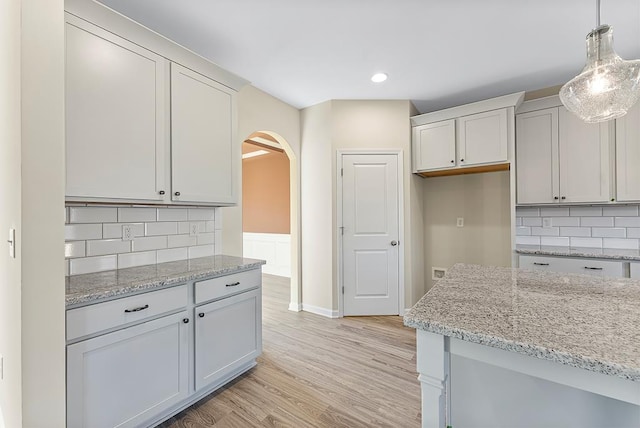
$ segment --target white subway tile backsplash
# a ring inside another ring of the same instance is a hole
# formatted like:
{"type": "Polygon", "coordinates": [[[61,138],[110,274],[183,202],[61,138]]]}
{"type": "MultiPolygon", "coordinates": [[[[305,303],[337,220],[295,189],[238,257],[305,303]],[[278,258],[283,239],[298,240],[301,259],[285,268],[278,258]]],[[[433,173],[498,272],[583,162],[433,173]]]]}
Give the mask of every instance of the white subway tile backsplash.
{"type": "Polygon", "coordinates": [[[613,227],[614,223],[613,217],[580,217],[581,224],[580,225],[584,227],[613,227]]]}
{"type": "Polygon", "coordinates": [[[69,242],[65,242],[65,258],[70,258],[85,257],[86,254],[85,249],[85,241],[71,241],[69,242]]]}
{"type": "Polygon", "coordinates": [[[559,236],[559,228],[557,227],[532,227],[531,230],[531,235],[536,236],[559,236]]]}
{"type": "Polygon", "coordinates": [[[640,227],[640,217],[615,217],[614,223],[615,222],[615,227],[640,227]]]}
{"type": "Polygon", "coordinates": [[[531,234],[531,229],[530,227],[520,226],[518,227],[516,227],[516,235],[519,236],[530,236],[531,234]]]}
{"type": "Polygon", "coordinates": [[[188,255],[189,259],[192,259],[201,257],[214,256],[214,245],[203,245],[201,246],[194,246],[188,248],[188,255]]]}
{"type": "Polygon", "coordinates": [[[174,235],[178,233],[178,226],[177,222],[156,222],[152,223],[145,223],[145,236],[166,235],[174,235]]]}
{"type": "Polygon", "coordinates": [[[205,232],[213,232],[216,230],[215,227],[215,221],[206,221],[205,224],[205,232]]]}
{"type": "Polygon", "coordinates": [[[222,224],[223,208],[217,208],[215,211],[215,227],[217,230],[221,230],[222,228],[222,224]]]}
{"type": "Polygon", "coordinates": [[[119,269],[147,265],[156,264],[156,251],[148,251],[146,252],[142,252],[119,254],[117,262],[118,268],[119,269]]]}
{"type": "Polygon", "coordinates": [[[627,238],[640,238],[640,228],[627,228],[627,238]]]}
{"type": "Polygon", "coordinates": [[[516,216],[521,217],[538,217],[540,216],[540,212],[539,208],[525,207],[516,207],[516,216]]]}
{"type": "Polygon", "coordinates": [[[117,268],[117,255],[107,255],[109,256],[90,257],[74,259],[70,259],[70,267],[69,271],[70,275],[75,275],[95,272],[99,272],[109,270],[113,270],[117,268]]]}
{"type": "Polygon", "coordinates": [[[544,236],[540,238],[541,244],[541,245],[552,246],[561,246],[568,247],[570,244],[570,238],[568,237],[550,237],[544,236]]]}
{"type": "Polygon", "coordinates": [[[590,238],[574,237],[570,237],[570,247],[579,247],[598,248],[602,248],[602,238],[590,238]]]}
{"type": "Polygon", "coordinates": [[[69,276],[70,274],[70,262],[67,258],[65,261],[64,269],[65,273],[65,276],[69,276]]]}
{"type": "Polygon", "coordinates": [[[188,248],[173,248],[171,249],[165,249],[157,251],[157,263],[162,263],[174,261],[184,260],[188,259],[188,248]]]}
{"type": "Polygon", "coordinates": [[[592,230],[592,237],[596,237],[619,238],[626,238],[626,228],[598,228],[594,227],[592,230]]]}
{"type": "Polygon", "coordinates": [[[108,224],[103,224],[103,238],[107,239],[110,238],[122,238],[123,235],[122,230],[122,225],[127,225],[131,226],[131,230],[134,237],[144,236],[144,223],[110,223],[108,224]]]}
{"type": "Polygon", "coordinates": [[[215,254],[217,255],[222,254],[223,250],[222,239],[222,231],[218,230],[220,231],[216,231],[215,238],[215,254]]]}
{"type": "Polygon", "coordinates": [[[525,245],[540,245],[540,237],[538,236],[516,236],[516,244],[525,245]]]}
{"type": "Polygon", "coordinates": [[[542,218],[538,217],[524,217],[522,222],[523,226],[542,226],[542,218]]]}
{"type": "Polygon", "coordinates": [[[70,223],[108,223],[117,222],[118,215],[117,214],[117,208],[111,207],[70,207],[70,223]]]}
{"type": "Polygon", "coordinates": [[[156,208],[118,208],[118,222],[123,223],[150,222],[155,222],[157,217],[156,208]]]}
{"type": "Polygon", "coordinates": [[[580,226],[580,219],[577,217],[552,217],[550,218],[551,222],[551,226],[555,226],[553,227],[560,226],[580,226]]]}
{"type": "Polygon", "coordinates": [[[591,229],[582,227],[561,227],[559,235],[567,237],[591,237],[591,229]]]}
{"type": "Polygon", "coordinates": [[[190,208],[188,211],[188,221],[215,221],[215,208],[190,208]]]}
{"type": "Polygon", "coordinates": [[[516,221],[515,226],[522,226],[522,217],[516,217],[515,220],[516,221]]]}
{"type": "Polygon", "coordinates": [[[195,224],[197,227],[198,233],[204,233],[206,230],[206,222],[204,221],[198,221],[194,222],[190,222],[190,230],[195,224]]]}
{"type": "Polygon", "coordinates": [[[570,216],[581,217],[593,217],[602,216],[602,207],[570,207],[570,216]]]}
{"type": "Polygon", "coordinates": [[[199,245],[214,244],[215,242],[215,233],[201,233],[197,235],[197,244],[199,245]]]}
{"type": "Polygon", "coordinates": [[[131,241],[123,241],[120,239],[108,239],[104,240],[87,241],[87,247],[86,251],[88,256],[96,256],[131,252],[131,241]]]}
{"type": "Polygon", "coordinates": [[[145,237],[135,238],[132,243],[132,251],[136,252],[143,251],[162,249],[167,248],[167,236],[153,236],[149,237],[145,237]]]}
{"type": "Polygon", "coordinates": [[[190,231],[189,230],[190,223],[188,222],[179,222],[178,225],[178,234],[189,234],[190,231]]]}
{"type": "Polygon", "coordinates": [[[612,216],[614,217],[619,216],[639,216],[638,206],[609,206],[607,207],[603,207],[603,216],[612,216]]]}
{"type": "Polygon", "coordinates": [[[188,221],[188,210],[185,208],[157,208],[157,221],[188,221]]]}
{"type": "Polygon", "coordinates": [[[196,236],[184,235],[169,235],[168,238],[168,248],[183,247],[193,246],[197,245],[197,240],[196,236]]]}
{"type": "Polygon", "coordinates": [[[75,240],[102,239],[102,224],[69,224],[65,226],[65,241],[75,240]]]}
{"type": "Polygon", "coordinates": [[[624,249],[639,249],[639,239],[630,239],[608,238],[603,238],[603,248],[624,249]]]}
{"type": "Polygon", "coordinates": [[[69,207],[65,207],[65,224],[68,224],[70,220],[70,214],[69,216],[70,210],[70,208],[69,207]]]}
{"type": "Polygon", "coordinates": [[[540,208],[540,216],[545,217],[552,217],[569,216],[569,208],[567,207],[542,207],[544,208],[540,208]]]}

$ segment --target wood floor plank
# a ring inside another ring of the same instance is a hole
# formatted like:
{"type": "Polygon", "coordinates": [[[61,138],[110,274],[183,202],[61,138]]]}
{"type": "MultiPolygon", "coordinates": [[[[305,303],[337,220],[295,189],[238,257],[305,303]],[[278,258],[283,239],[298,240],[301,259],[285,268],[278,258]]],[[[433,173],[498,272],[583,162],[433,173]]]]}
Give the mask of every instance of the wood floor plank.
{"type": "Polygon", "coordinates": [[[265,274],[263,278],[263,354],[258,360],[258,365],[233,382],[160,425],[163,428],[192,428],[213,427],[217,428],[286,427],[304,428],[369,427],[394,427],[411,428],[420,426],[420,389],[416,371],[415,330],[403,326],[401,317],[348,317],[340,319],[330,319],[310,313],[288,311],[289,297],[289,279],[265,274]]]}

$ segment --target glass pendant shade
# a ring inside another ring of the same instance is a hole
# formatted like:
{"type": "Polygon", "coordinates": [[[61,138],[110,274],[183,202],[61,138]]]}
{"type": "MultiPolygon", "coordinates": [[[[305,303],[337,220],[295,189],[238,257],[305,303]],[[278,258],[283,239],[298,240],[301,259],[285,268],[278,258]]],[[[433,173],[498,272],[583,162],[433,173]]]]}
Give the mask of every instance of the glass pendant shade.
{"type": "Polygon", "coordinates": [[[607,25],[601,25],[587,35],[587,62],[581,73],[563,86],[560,91],[560,98],[565,107],[586,122],[595,123],[617,118],[623,116],[640,98],[640,60],[626,61],[620,58],[613,49],[613,29],[607,25]]]}

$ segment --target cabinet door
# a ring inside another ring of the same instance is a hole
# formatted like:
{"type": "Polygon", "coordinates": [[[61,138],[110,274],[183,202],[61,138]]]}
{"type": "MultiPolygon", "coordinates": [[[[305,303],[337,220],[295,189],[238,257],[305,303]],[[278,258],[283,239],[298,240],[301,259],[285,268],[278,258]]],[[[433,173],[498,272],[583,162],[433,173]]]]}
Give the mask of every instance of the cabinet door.
{"type": "Polygon", "coordinates": [[[227,375],[247,364],[260,355],[262,349],[261,312],[261,289],[256,289],[195,308],[195,364],[196,374],[195,385],[197,390],[214,384],[220,381],[227,375]]]}
{"type": "Polygon", "coordinates": [[[456,165],[455,160],[455,120],[449,120],[413,127],[413,150],[414,172],[453,167],[456,165]]]}
{"type": "Polygon", "coordinates": [[[188,396],[189,374],[188,349],[188,324],[182,321],[189,317],[186,312],[165,317],[67,346],[67,424],[68,428],[132,427],[141,425],[144,421],[173,406],[188,396]]]}
{"type": "Polygon", "coordinates": [[[559,202],[559,172],[558,139],[558,108],[553,108],[516,115],[516,162],[517,184],[517,200],[518,204],[539,203],[548,203],[559,202]]]}
{"type": "Polygon", "coordinates": [[[610,151],[609,122],[597,124],[589,124],[584,122],[563,107],[559,107],[559,146],[560,168],[560,192],[561,202],[577,203],[582,202],[606,202],[610,200],[610,164],[611,158],[610,151]]]}
{"type": "Polygon", "coordinates": [[[235,137],[235,92],[201,75],[176,64],[171,63],[171,130],[172,200],[182,202],[232,204],[236,202],[236,175],[239,162],[240,150],[234,143],[235,137]]]}
{"type": "Polygon", "coordinates": [[[616,120],[616,172],[617,178],[616,183],[617,189],[617,193],[616,197],[618,201],[640,201],[640,195],[640,159],[640,102],[628,111],[624,117],[616,120]]]}
{"type": "Polygon", "coordinates": [[[458,118],[458,162],[460,166],[481,164],[503,162],[507,161],[508,151],[508,138],[507,109],[500,109],[462,117],[458,118]]]}
{"type": "Polygon", "coordinates": [[[67,14],[65,43],[66,143],[66,195],[71,198],[100,198],[134,200],[162,200],[165,180],[165,129],[168,119],[165,99],[168,74],[168,62],[163,58],[73,16],[67,14]]]}

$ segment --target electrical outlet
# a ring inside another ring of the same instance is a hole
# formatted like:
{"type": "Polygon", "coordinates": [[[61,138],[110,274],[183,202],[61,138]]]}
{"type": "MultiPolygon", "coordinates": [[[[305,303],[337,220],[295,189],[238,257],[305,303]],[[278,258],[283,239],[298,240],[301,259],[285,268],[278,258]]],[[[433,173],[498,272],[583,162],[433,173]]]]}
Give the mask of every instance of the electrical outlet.
{"type": "Polygon", "coordinates": [[[545,227],[552,227],[552,218],[543,218],[542,222],[542,226],[545,227]]]}
{"type": "Polygon", "coordinates": [[[434,267],[432,267],[432,278],[433,280],[437,280],[441,279],[446,275],[446,271],[448,271],[444,268],[434,267]]]}
{"type": "Polygon", "coordinates": [[[191,236],[195,236],[198,235],[199,231],[199,224],[197,223],[191,223],[190,226],[190,231],[189,235],[191,236]]]}
{"type": "Polygon", "coordinates": [[[456,223],[457,227],[464,227],[464,218],[457,218],[457,222],[456,223]]]}
{"type": "Polygon", "coordinates": [[[132,241],[134,237],[133,234],[131,225],[123,225],[122,228],[122,240],[125,241],[132,241]]]}

